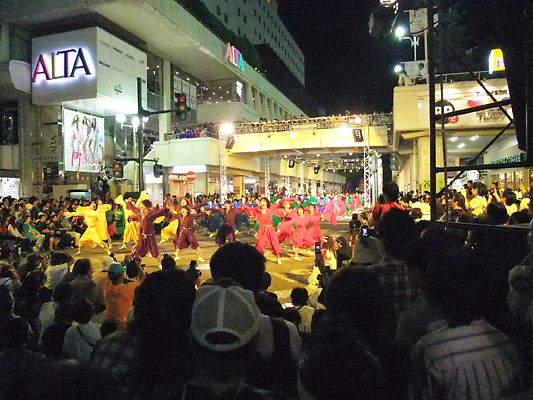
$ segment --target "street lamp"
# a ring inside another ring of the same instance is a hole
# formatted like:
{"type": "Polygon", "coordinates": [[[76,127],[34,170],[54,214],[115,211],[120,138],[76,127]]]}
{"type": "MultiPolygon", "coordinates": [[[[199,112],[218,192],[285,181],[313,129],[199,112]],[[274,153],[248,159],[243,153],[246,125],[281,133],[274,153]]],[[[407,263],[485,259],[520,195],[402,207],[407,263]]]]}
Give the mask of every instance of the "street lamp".
{"type": "Polygon", "coordinates": [[[395,36],[397,36],[400,42],[403,40],[409,40],[411,44],[411,47],[413,47],[414,61],[417,61],[417,48],[419,45],[420,38],[416,36],[412,37],[408,36],[405,36],[407,32],[405,28],[402,26],[398,26],[395,30],[395,36]]]}
{"type": "Polygon", "coordinates": [[[397,73],[401,72],[403,69],[403,67],[402,66],[398,64],[398,66],[397,64],[394,68],[394,72],[397,73]]]}

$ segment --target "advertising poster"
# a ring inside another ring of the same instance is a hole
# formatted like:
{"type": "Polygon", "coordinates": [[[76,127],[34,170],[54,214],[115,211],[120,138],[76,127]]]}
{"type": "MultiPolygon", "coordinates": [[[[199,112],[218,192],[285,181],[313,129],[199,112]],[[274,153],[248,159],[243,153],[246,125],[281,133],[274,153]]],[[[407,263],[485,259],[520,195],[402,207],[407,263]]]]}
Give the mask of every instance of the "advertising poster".
{"type": "Polygon", "coordinates": [[[63,114],[64,148],[64,171],[91,172],[98,173],[104,163],[103,159],[104,155],[104,118],[99,117],[67,109],[64,109],[63,114]]]}

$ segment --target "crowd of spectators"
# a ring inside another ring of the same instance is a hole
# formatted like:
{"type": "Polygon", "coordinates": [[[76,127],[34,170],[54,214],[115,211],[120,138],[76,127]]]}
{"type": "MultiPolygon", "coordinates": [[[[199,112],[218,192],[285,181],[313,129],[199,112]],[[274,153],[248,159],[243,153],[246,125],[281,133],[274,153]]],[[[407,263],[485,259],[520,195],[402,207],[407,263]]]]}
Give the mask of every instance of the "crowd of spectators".
{"type": "Polygon", "coordinates": [[[181,128],[175,127],[171,135],[171,139],[185,139],[189,138],[212,137],[217,137],[217,133],[215,127],[212,123],[204,123],[204,124],[191,127],[181,128]]]}
{"type": "MultiPolygon", "coordinates": [[[[96,273],[89,259],[74,259],[57,250],[47,257],[32,252],[23,260],[17,252],[2,251],[0,275],[0,394],[9,399],[238,399],[461,399],[523,399],[532,397],[530,369],[533,353],[533,268],[529,254],[533,247],[525,230],[502,234],[483,229],[480,234],[436,227],[423,220],[415,221],[413,210],[402,206],[396,184],[386,184],[383,201],[371,215],[364,213],[350,221],[351,241],[343,237],[331,238],[330,254],[317,253],[314,264],[319,273],[314,283],[290,291],[291,304],[281,304],[276,294],[268,290],[272,279],[265,269],[266,258],[251,245],[236,241],[220,247],[210,259],[211,278],[201,282],[199,270],[180,270],[170,256],[163,257],[161,271],[146,274],[139,258],[118,263],[112,256],[103,258],[103,273],[96,273]],[[335,258],[336,269],[331,267],[331,258],[335,258]]],[[[476,218],[491,218],[488,208],[476,218]]]]}

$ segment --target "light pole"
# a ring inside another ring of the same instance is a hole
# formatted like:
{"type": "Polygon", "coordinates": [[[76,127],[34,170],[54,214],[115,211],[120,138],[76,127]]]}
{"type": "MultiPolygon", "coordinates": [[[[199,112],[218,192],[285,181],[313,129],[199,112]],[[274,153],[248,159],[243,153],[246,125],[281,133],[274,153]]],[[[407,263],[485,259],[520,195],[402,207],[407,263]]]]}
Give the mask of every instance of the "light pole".
{"type": "Polygon", "coordinates": [[[414,62],[415,61],[417,61],[417,47],[419,46],[420,38],[421,37],[413,36],[415,37],[406,36],[406,29],[402,26],[398,26],[395,30],[395,36],[397,36],[400,42],[403,40],[409,40],[413,49],[414,62]]]}

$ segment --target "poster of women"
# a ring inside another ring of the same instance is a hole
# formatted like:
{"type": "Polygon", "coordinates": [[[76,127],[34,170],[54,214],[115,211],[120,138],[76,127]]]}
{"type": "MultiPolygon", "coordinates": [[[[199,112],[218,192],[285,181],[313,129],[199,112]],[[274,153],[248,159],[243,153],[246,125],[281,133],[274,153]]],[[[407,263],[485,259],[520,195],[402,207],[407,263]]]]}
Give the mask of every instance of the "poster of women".
{"type": "Polygon", "coordinates": [[[64,171],[92,172],[99,172],[104,163],[103,159],[104,151],[104,118],[95,116],[72,110],[64,109],[63,114],[64,150],[64,171]]]}

